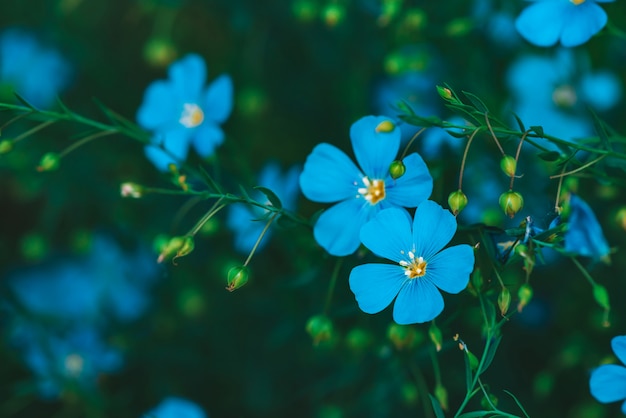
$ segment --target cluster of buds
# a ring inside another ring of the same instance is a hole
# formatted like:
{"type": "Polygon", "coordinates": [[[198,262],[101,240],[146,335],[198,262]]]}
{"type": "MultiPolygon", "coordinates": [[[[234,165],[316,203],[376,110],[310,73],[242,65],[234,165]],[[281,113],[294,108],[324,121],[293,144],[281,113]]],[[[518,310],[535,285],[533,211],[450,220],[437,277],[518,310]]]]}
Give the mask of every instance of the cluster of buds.
{"type": "Polygon", "coordinates": [[[165,243],[161,247],[159,256],[156,262],[160,263],[166,260],[179,258],[187,255],[192,252],[195,246],[193,237],[189,236],[177,236],[170,239],[165,243]]]}

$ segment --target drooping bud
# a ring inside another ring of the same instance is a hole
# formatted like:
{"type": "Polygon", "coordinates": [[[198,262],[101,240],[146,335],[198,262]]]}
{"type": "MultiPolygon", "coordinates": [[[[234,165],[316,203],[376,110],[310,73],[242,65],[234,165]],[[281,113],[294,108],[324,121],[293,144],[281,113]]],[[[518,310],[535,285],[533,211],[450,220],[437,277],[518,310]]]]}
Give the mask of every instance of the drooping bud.
{"type": "Polygon", "coordinates": [[[162,246],[161,251],[157,260],[158,263],[160,263],[175,256],[183,246],[185,243],[185,237],[178,236],[169,239],[166,244],[162,246]]]}
{"type": "Polygon", "coordinates": [[[389,172],[391,176],[394,180],[399,178],[403,176],[404,175],[406,171],[406,167],[404,163],[400,160],[396,160],[391,163],[389,168],[389,172]]]}
{"type": "Polygon", "coordinates": [[[450,209],[455,216],[459,213],[465,208],[468,203],[468,199],[466,195],[465,195],[460,188],[459,190],[455,191],[450,194],[448,198],[448,202],[450,209]]]}
{"type": "Polygon", "coordinates": [[[231,292],[242,287],[248,282],[249,278],[249,270],[247,266],[235,266],[230,269],[228,273],[226,290],[231,292]]]}
{"type": "Polygon", "coordinates": [[[516,245],[514,250],[517,255],[524,258],[528,256],[528,248],[525,244],[521,244],[521,243],[516,245]]]}
{"type": "Polygon", "coordinates": [[[447,391],[444,386],[440,383],[437,383],[434,389],[434,394],[441,407],[444,411],[448,411],[448,395],[447,391]]]}
{"type": "Polygon", "coordinates": [[[500,310],[501,316],[505,316],[508,311],[510,305],[511,297],[510,292],[507,287],[503,287],[501,292],[498,297],[498,306],[500,310]]]}
{"type": "Polygon", "coordinates": [[[37,171],[43,172],[44,171],[53,171],[58,169],[60,161],[60,156],[56,153],[46,153],[42,158],[38,167],[37,166],[37,171]]]}
{"type": "Polygon", "coordinates": [[[403,325],[392,323],[388,328],[387,335],[389,339],[392,343],[396,349],[401,350],[407,349],[411,349],[419,343],[423,337],[412,327],[407,325],[403,325]]]}
{"type": "Polygon", "coordinates": [[[502,170],[507,176],[512,177],[515,175],[517,162],[516,162],[515,158],[509,155],[505,155],[501,160],[500,162],[500,166],[502,170]]]}
{"type": "Polygon", "coordinates": [[[442,348],[442,335],[440,330],[436,325],[434,321],[432,321],[428,331],[429,336],[432,342],[435,346],[437,352],[439,352],[442,348]]]}
{"type": "Polygon", "coordinates": [[[178,250],[174,258],[177,258],[185,256],[192,252],[194,250],[195,246],[194,238],[191,236],[185,236],[183,240],[183,242],[181,246],[178,250]]]}
{"type": "Polygon", "coordinates": [[[125,182],[120,185],[120,193],[122,197],[137,198],[141,198],[143,195],[143,187],[135,183],[129,182],[125,182]]]}
{"type": "Polygon", "coordinates": [[[608,290],[603,286],[597,284],[593,286],[593,295],[595,300],[603,309],[608,310],[610,309],[610,304],[608,290]]]}
{"type": "Polygon", "coordinates": [[[509,191],[502,193],[499,199],[500,206],[506,215],[512,218],[523,208],[524,200],[521,194],[510,189],[509,191]]]}
{"type": "Polygon", "coordinates": [[[13,149],[13,141],[9,140],[4,140],[0,141],[0,155],[5,154],[9,152],[13,149]]]}
{"type": "Polygon", "coordinates": [[[522,312],[523,308],[528,305],[528,303],[532,300],[533,294],[533,289],[528,283],[521,285],[518,291],[518,295],[519,301],[517,308],[518,312],[522,312]]]}
{"type": "Polygon", "coordinates": [[[376,133],[388,133],[392,132],[395,128],[395,124],[392,121],[388,120],[384,120],[377,125],[375,129],[376,133]]]}
{"type": "Polygon", "coordinates": [[[306,330],[313,339],[314,345],[318,345],[321,342],[327,341],[331,339],[333,331],[333,326],[332,322],[329,318],[324,315],[317,315],[310,318],[307,322],[306,326],[306,330]]]}

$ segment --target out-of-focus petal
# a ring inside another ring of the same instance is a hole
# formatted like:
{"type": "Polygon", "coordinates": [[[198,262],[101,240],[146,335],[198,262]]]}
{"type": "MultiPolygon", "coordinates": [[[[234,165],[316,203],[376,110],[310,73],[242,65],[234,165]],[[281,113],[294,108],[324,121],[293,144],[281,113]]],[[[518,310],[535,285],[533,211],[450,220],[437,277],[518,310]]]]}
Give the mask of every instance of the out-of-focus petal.
{"type": "Polygon", "coordinates": [[[515,26],[519,33],[529,42],[535,45],[545,47],[554,45],[558,42],[562,27],[566,23],[561,20],[560,16],[569,5],[562,1],[544,1],[542,2],[537,2],[524,9],[515,21],[515,26]]]}
{"type": "Polygon", "coordinates": [[[190,54],[173,63],[169,68],[168,74],[178,98],[186,103],[195,103],[199,100],[206,78],[206,68],[204,60],[198,54],[190,54]]]}
{"type": "Polygon", "coordinates": [[[176,99],[176,96],[173,91],[171,83],[164,81],[155,81],[146,90],[142,104],[139,109],[137,115],[137,120],[140,126],[147,129],[156,129],[175,125],[181,117],[182,109],[176,99]]]}
{"type": "MultiPolygon", "coordinates": [[[[189,133],[187,128],[182,127],[170,131],[166,133],[164,139],[162,137],[163,145],[170,153],[170,154],[153,145],[146,146],[145,151],[146,157],[154,164],[156,168],[162,171],[166,171],[171,163],[178,165],[187,158],[189,143],[189,133]]],[[[161,138],[154,138],[152,143],[157,143],[161,138]]]]}
{"type": "Polygon", "coordinates": [[[222,144],[224,140],[224,133],[221,128],[210,121],[205,121],[193,131],[192,138],[192,142],[197,153],[204,158],[214,154],[216,147],[222,144]]]}
{"type": "Polygon", "coordinates": [[[606,24],[608,19],[605,11],[599,6],[592,1],[586,1],[578,6],[567,8],[567,15],[562,17],[562,21],[566,22],[562,27],[561,44],[566,47],[572,47],[580,45],[588,41],[594,35],[600,31],[606,24]]]}
{"type": "Polygon", "coordinates": [[[594,398],[603,403],[608,403],[626,399],[626,368],[618,365],[603,365],[592,371],[590,379],[590,392],[594,398]]]}
{"type": "Polygon", "coordinates": [[[229,116],[232,110],[233,104],[233,84],[229,75],[222,75],[211,83],[206,92],[203,106],[205,119],[208,119],[218,123],[223,123],[229,116]]]}

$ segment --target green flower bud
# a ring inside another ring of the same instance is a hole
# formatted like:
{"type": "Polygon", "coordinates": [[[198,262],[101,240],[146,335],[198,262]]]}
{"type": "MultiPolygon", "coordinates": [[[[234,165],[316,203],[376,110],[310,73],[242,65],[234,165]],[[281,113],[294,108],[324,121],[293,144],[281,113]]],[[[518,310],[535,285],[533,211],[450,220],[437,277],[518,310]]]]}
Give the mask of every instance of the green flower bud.
{"type": "Polygon", "coordinates": [[[532,287],[528,284],[524,284],[519,288],[518,293],[519,302],[518,305],[517,310],[521,313],[523,309],[532,299],[533,295],[533,291],[532,287]]]}
{"type": "Polygon", "coordinates": [[[432,321],[428,331],[431,340],[435,346],[437,352],[441,351],[442,345],[442,335],[440,330],[436,325],[434,321],[432,321]]]}
{"type": "Polygon", "coordinates": [[[440,86],[436,86],[437,91],[441,98],[442,98],[447,101],[454,102],[456,101],[451,90],[449,88],[440,86]]]}
{"type": "Polygon", "coordinates": [[[460,189],[456,191],[451,193],[448,198],[448,203],[450,208],[452,212],[455,216],[463,210],[466,206],[468,202],[467,197],[460,189]]]}
{"type": "Polygon", "coordinates": [[[175,60],[178,54],[176,47],[169,39],[153,38],[148,41],[144,47],[143,52],[144,60],[150,65],[157,68],[163,68],[169,65],[173,61],[175,60]]]}
{"type": "Polygon", "coordinates": [[[389,171],[391,176],[394,180],[399,178],[403,176],[404,175],[406,171],[406,167],[404,163],[403,162],[399,160],[395,160],[390,164],[389,171]]]}
{"type": "Polygon", "coordinates": [[[515,158],[509,155],[505,155],[501,160],[500,162],[500,166],[502,170],[507,176],[512,177],[515,175],[517,162],[516,162],[515,158]]]}
{"type": "Polygon", "coordinates": [[[392,132],[395,128],[395,124],[392,121],[388,120],[384,120],[377,125],[375,129],[376,133],[388,133],[392,132]]]}
{"type": "Polygon", "coordinates": [[[489,402],[486,397],[483,396],[482,400],[481,398],[481,407],[485,410],[490,411],[488,410],[493,410],[492,405],[497,407],[498,402],[498,398],[494,395],[490,393],[488,394],[489,398],[489,402]]]}
{"type": "Polygon", "coordinates": [[[174,257],[185,244],[185,237],[178,236],[170,239],[162,248],[158,258],[156,262],[160,263],[167,259],[174,257]]]}
{"type": "Polygon", "coordinates": [[[412,8],[404,11],[404,18],[403,23],[407,28],[411,30],[420,29],[424,27],[426,23],[427,15],[423,10],[416,8],[412,8]]]}
{"type": "Polygon", "coordinates": [[[406,405],[412,405],[416,404],[419,398],[419,391],[414,383],[406,382],[401,386],[401,395],[403,400],[406,405]]]}
{"type": "Polygon", "coordinates": [[[617,223],[622,229],[626,231],[626,206],[619,209],[616,215],[616,219],[617,223]]]}
{"type": "Polygon", "coordinates": [[[231,292],[242,287],[248,282],[249,278],[249,270],[247,266],[235,266],[229,270],[227,280],[227,285],[226,290],[231,292]]]}
{"type": "Polygon", "coordinates": [[[447,391],[444,386],[439,383],[435,386],[434,390],[434,394],[441,407],[444,411],[448,411],[448,395],[447,391]]]}
{"type": "Polygon", "coordinates": [[[292,12],[295,17],[301,22],[307,23],[313,21],[317,13],[317,5],[315,1],[309,0],[297,0],[292,3],[292,12]]]}
{"type": "Polygon", "coordinates": [[[317,315],[310,318],[307,322],[306,326],[306,330],[313,339],[314,345],[318,345],[321,342],[327,341],[331,339],[333,331],[333,326],[332,322],[329,318],[324,315],[317,315]]]}
{"type": "Polygon", "coordinates": [[[367,331],[360,328],[352,328],[348,333],[345,338],[346,343],[348,347],[355,351],[360,351],[368,347],[372,342],[372,335],[367,331]]]}
{"type": "Polygon", "coordinates": [[[194,238],[190,236],[185,236],[183,240],[183,242],[181,246],[178,250],[176,254],[175,258],[186,256],[194,250],[195,246],[194,238]]]}
{"type": "Polygon", "coordinates": [[[336,26],[344,20],[346,14],[346,10],[342,5],[336,4],[328,4],[322,11],[322,18],[326,25],[331,28],[336,26]]]}
{"type": "Polygon", "coordinates": [[[411,349],[416,346],[418,342],[421,342],[422,337],[413,327],[406,325],[402,325],[393,323],[388,327],[387,335],[389,339],[397,350],[411,349]]]}
{"type": "Polygon", "coordinates": [[[129,182],[125,182],[120,185],[120,193],[122,197],[139,198],[143,197],[143,187],[135,183],[129,182]]]}
{"type": "Polygon", "coordinates": [[[60,156],[56,153],[46,153],[42,158],[38,167],[37,166],[37,171],[43,172],[44,171],[53,171],[59,168],[60,156]]]}
{"type": "Polygon", "coordinates": [[[13,141],[9,140],[4,140],[0,141],[0,155],[5,154],[9,152],[13,149],[13,141]]]}
{"type": "Polygon", "coordinates": [[[524,201],[521,194],[510,189],[509,191],[502,193],[499,199],[500,206],[506,215],[512,218],[523,208],[524,201]]]}
{"type": "Polygon", "coordinates": [[[510,292],[507,287],[503,287],[501,292],[498,297],[498,306],[500,310],[502,316],[505,316],[508,311],[510,305],[511,297],[510,292]]]}
{"type": "Polygon", "coordinates": [[[604,286],[595,284],[593,287],[593,295],[595,300],[603,309],[608,310],[610,309],[610,304],[608,291],[604,286]]]}

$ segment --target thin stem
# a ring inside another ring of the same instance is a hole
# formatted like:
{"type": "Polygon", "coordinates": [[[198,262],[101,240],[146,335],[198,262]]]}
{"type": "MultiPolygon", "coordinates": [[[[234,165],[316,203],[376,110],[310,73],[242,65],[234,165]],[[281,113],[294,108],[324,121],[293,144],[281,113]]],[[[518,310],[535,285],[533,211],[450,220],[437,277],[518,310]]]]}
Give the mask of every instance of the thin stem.
{"type": "Polygon", "coordinates": [[[275,212],[269,219],[254,245],[254,246],[251,251],[243,265],[243,267],[246,267],[250,261],[265,234],[277,216],[279,212],[275,212]]]}
{"type": "Polygon", "coordinates": [[[596,282],[595,281],[588,272],[582,265],[575,257],[571,257],[572,261],[591,285],[592,287],[596,286],[596,282]]]}
{"type": "Polygon", "coordinates": [[[465,166],[466,161],[469,149],[473,140],[476,135],[480,130],[480,128],[476,128],[472,133],[469,138],[465,148],[461,165],[459,177],[459,190],[463,189],[462,188],[462,183],[465,166]]]}
{"type": "Polygon", "coordinates": [[[486,124],[494,140],[502,155],[503,156],[505,156],[505,153],[502,147],[497,138],[496,134],[495,134],[490,122],[489,117],[487,112],[484,113],[486,124]]]}
{"type": "Polygon", "coordinates": [[[21,119],[30,115],[32,114],[30,113],[22,113],[24,114],[19,114],[16,116],[10,119],[1,126],[0,127],[0,133],[7,127],[13,123],[21,119]]]}
{"type": "Polygon", "coordinates": [[[552,179],[569,175],[574,174],[585,169],[586,168],[600,161],[608,156],[608,154],[603,154],[597,158],[571,171],[567,172],[568,173],[563,172],[560,174],[551,176],[548,178],[552,179]]]}
{"type": "Polygon", "coordinates": [[[217,200],[207,212],[186,235],[192,237],[196,235],[199,230],[203,227],[205,223],[209,220],[217,213],[227,205],[222,204],[220,207],[220,203],[223,199],[221,198],[217,200]]]}
{"type": "Polygon", "coordinates": [[[336,285],[337,279],[343,260],[340,256],[336,261],[335,266],[332,272],[331,278],[328,289],[325,304],[324,311],[324,315],[327,315],[330,308],[330,306],[336,285]]]}
{"type": "MultiPolygon", "coordinates": [[[[44,122],[21,134],[14,138],[12,142],[15,143],[39,131],[56,122],[55,120],[49,120],[45,122],[44,122]]],[[[17,118],[13,118],[12,121],[16,119],[17,118]]]]}
{"type": "Polygon", "coordinates": [[[95,139],[106,136],[113,135],[119,132],[116,130],[110,130],[108,131],[104,131],[89,135],[74,143],[58,154],[59,158],[61,158],[65,156],[74,150],[87,143],[95,139]]]}
{"type": "Polygon", "coordinates": [[[399,159],[400,161],[404,159],[404,158],[408,152],[409,149],[412,144],[427,128],[423,127],[425,128],[422,128],[417,132],[416,133],[407,144],[400,158],[399,159]]]}
{"type": "MultiPolygon", "coordinates": [[[[561,209],[559,205],[560,195],[564,176],[562,175],[557,177],[559,178],[556,196],[555,209],[555,213],[560,214],[561,213],[561,209]]],[[[562,170],[562,174],[564,173],[567,166],[567,163],[565,163],[562,170]]]]}
{"type": "Polygon", "coordinates": [[[515,160],[515,172],[512,173],[510,181],[510,185],[509,189],[512,190],[516,173],[517,167],[517,165],[522,146],[526,137],[529,131],[525,131],[521,138],[516,151],[515,160]]]}

